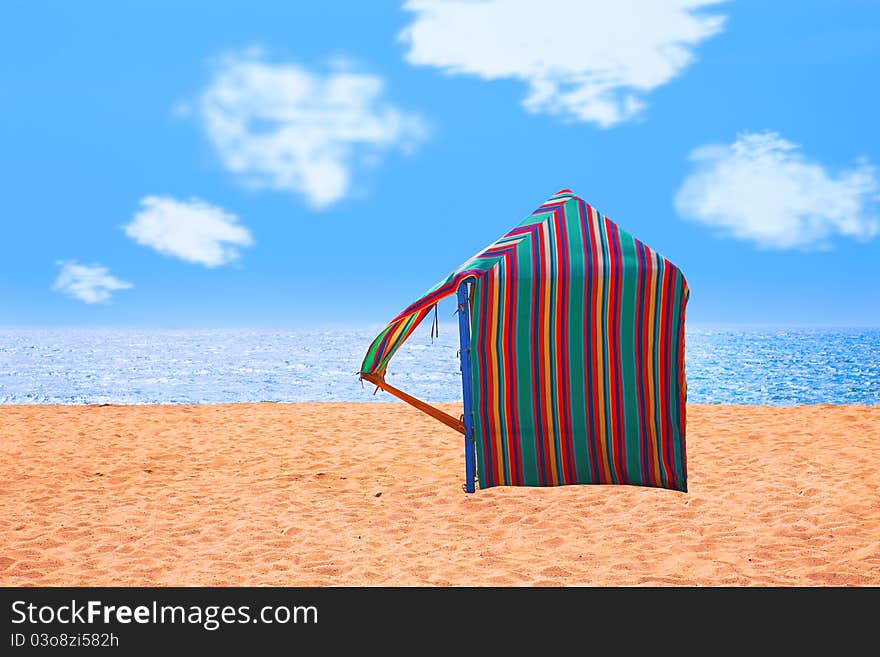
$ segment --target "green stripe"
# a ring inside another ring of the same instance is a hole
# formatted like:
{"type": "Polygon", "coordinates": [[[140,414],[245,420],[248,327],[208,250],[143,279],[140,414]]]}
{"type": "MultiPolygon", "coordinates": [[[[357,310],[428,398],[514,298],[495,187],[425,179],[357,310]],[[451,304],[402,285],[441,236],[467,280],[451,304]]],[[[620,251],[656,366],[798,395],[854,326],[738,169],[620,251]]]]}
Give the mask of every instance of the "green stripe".
{"type": "MultiPolygon", "coordinates": [[[[586,419],[586,386],[585,382],[583,337],[586,330],[584,313],[577,310],[582,309],[585,289],[585,276],[570,276],[569,352],[568,357],[571,368],[569,372],[572,420],[572,435],[577,481],[589,481],[591,464],[589,455],[586,419]]],[[[571,256],[571,267],[573,271],[584,268],[585,259],[583,254],[588,238],[583,234],[578,217],[577,201],[573,200],[570,212],[574,220],[570,222],[568,233],[568,245],[571,256]]]]}
{"type": "Polygon", "coordinates": [[[639,415],[638,411],[636,361],[635,317],[636,298],[639,275],[635,242],[631,235],[619,229],[623,267],[621,304],[620,343],[622,388],[624,392],[624,429],[626,453],[626,470],[629,481],[638,481],[642,479],[641,465],[639,415]]]}
{"type": "MultiPolygon", "coordinates": [[[[603,279],[600,315],[601,321],[599,333],[602,346],[601,353],[604,378],[603,386],[605,394],[601,402],[604,406],[605,424],[606,428],[612,425],[612,409],[610,389],[610,371],[611,365],[607,339],[603,339],[607,324],[607,319],[610,313],[609,304],[610,293],[609,286],[609,264],[610,250],[608,240],[609,236],[604,229],[602,216],[593,210],[597,217],[599,247],[602,251],[602,270],[598,273],[603,279]]],[[[616,459],[613,448],[614,436],[612,432],[606,431],[603,439],[605,452],[609,465],[609,469],[612,480],[617,484],[617,476],[615,470],[616,459]]]]}
{"type": "Polygon", "coordinates": [[[474,435],[476,446],[476,456],[478,480],[481,488],[485,488],[487,484],[486,477],[486,460],[483,445],[483,437],[486,432],[482,422],[480,410],[482,406],[482,389],[480,385],[480,376],[479,357],[477,351],[477,345],[482,344],[482,327],[478,320],[478,315],[483,303],[483,294],[481,285],[476,284],[471,287],[473,300],[470,318],[470,343],[471,347],[470,372],[462,372],[462,376],[471,376],[471,383],[474,435]]]}
{"type": "Polygon", "coordinates": [[[670,380],[667,385],[670,390],[668,412],[672,421],[675,468],[676,474],[680,482],[684,482],[686,478],[682,448],[682,443],[684,435],[684,427],[680,427],[678,410],[684,401],[681,397],[681,391],[678,385],[679,368],[678,361],[678,352],[679,338],[683,329],[681,313],[681,299],[683,288],[680,272],[676,271],[673,302],[672,328],[668,343],[668,356],[670,360],[670,380]]]}
{"type": "MultiPolygon", "coordinates": [[[[659,366],[660,344],[659,339],[660,316],[663,298],[661,284],[664,265],[661,259],[655,257],[657,279],[656,292],[653,299],[654,311],[653,340],[654,347],[651,353],[651,375],[653,379],[655,391],[659,391],[662,383],[659,378],[659,366]]],[[[662,425],[660,415],[663,409],[655,400],[653,420],[658,434],[662,433],[662,425]]],[[[662,484],[667,485],[665,468],[661,466],[660,471],[662,484]]],[[[662,464],[666,463],[665,455],[662,450],[658,452],[662,464]]]]}
{"type": "Polygon", "coordinates": [[[530,486],[539,485],[535,419],[532,407],[532,387],[535,375],[531,360],[531,336],[534,329],[534,316],[532,310],[532,284],[526,284],[522,277],[531,277],[532,265],[534,255],[531,237],[526,236],[520,243],[515,255],[519,274],[521,278],[516,290],[517,301],[515,347],[517,354],[517,407],[520,430],[520,450],[522,457],[522,475],[524,484],[530,486]]]}

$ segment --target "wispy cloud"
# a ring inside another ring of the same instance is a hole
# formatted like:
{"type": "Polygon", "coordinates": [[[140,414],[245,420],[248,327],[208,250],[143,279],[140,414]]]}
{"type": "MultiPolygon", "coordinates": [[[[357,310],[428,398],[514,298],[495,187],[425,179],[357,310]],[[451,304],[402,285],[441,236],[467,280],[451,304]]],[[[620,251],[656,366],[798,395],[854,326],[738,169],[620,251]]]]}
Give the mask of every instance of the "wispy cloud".
{"type": "Polygon", "coordinates": [[[82,265],[75,261],[58,261],[57,264],[62,268],[54,284],[53,289],[89,304],[109,301],[114,291],[132,288],[132,284],[112,276],[107,268],[98,264],[82,265]]]}
{"type": "Polygon", "coordinates": [[[239,225],[237,216],[196,198],[182,201],[167,197],[149,196],[140,200],[141,209],[124,229],[126,234],[138,243],[152,248],[163,254],[172,256],[208,267],[216,267],[236,260],[240,256],[237,247],[248,247],[254,242],[250,233],[243,225],[239,225]]]}
{"type": "Polygon", "coordinates": [[[479,2],[436,0],[410,0],[403,7],[414,14],[413,22],[402,31],[399,38],[410,47],[405,58],[412,64],[438,67],[451,74],[477,76],[487,80],[518,79],[529,85],[524,107],[531,112],[549,114],[608,127],[633,117],[644,107],[643,95],[677,77],[694,59],[694,47],[722,30],[725,17],[696,11],[703,7],[716,4],[721,0],[614,0],[490,0],[479,2]]]}
{"type": "Polygon", "coordinates": [[[253,187],[278,189],[302,194],[311,207],[324,208],[350,194],[354,172],[377,161],[383,152],[392,148],[410,150],[427,135],[425,124],[420,115],[399,109],[385,98],[385,83],[380,77],[355,71],[344,61],[338,60],[329,72],[313,71],[294,63],[270,63],[257,48],[221,58],[210,83],[190,109],[198,118],[226,168],[253,187]]]}
{"type": "Polygon", "coordinates": [[[696,167],[683,182],[675,198],[675,205],[680,216],[720,229],[721,234],[753,242],[763,247],[782,249],[828,246],[833,236],[845,236],[865,240],[875,237],[880,230],[876,209],[879,186],[876,168],[866,161],[857,162],[854,167],[834,174],[821,164],[804,156],[797,145],[783,139],[777,132],[741,133],[733,144],[725,145],[706,145],[690,153],[696,167]]]}

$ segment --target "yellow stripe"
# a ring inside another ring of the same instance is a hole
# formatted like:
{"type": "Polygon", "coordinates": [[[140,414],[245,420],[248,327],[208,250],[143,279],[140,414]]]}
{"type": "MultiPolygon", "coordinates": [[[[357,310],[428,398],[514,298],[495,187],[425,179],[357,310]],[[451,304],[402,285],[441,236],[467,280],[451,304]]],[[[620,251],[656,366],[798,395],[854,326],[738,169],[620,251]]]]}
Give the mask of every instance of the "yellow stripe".
{"type": "MultiPolygon", "coordinates": [[[[658,331],[658,340],[654,355],[654,371],[659,373],[660,361],[663,355],[663,351],[668,343],[669,337],[666,330],[666,324],[665,283],[668,278],[669,272],[668,268],[664,267],[657,277],[658,300],[659,304],[656,311],[656,320],[658,331]]],[[[661,380],[659,378],[655,390],[657,407],[662,417],[669,413],[667,396],[669,391],[667,381],[661,380]]],[[[662,466],[666,461],[666,454],[662,451],[662,446],[658,441],[657,448],[659,462],[662,466]]],[[[660,422],[657,426],[657,433],[662,436],[665,427],[660,422]]],[[[675,464],[666,464],[672,466],[675,464]]]]}
{"type": "Polygon", "coordinates": [[[410,320],[416,319],[419,314],[426,316],[430,311],[430,307],[417,311],[405,317],[398,320],[398,324],[392,332],[386,347],[387,354],[383,361],[382,373],[384,370],[391,358],[399,347],[417,327],[418,321],[413,321],[409,328],[406,328],[410,320]]]}
{"type": "Polygon", "coordinates": [[[503,452],[503,438],[500,430],[501,422],[499,407],[500,394],[497,388],[500,382],[497,353],[495,346],[496,342],[501,311],[498,295],[498,267],[497,262],[490,271],[494,288],[492,298],[487,300],[491,313],[489,324],[489,342],[490,346],[488,350],[489,370],[492,374],[492,378],[495,383],[493,395],[490,401],[490,409],[497,429],[494,437],[497,468],[499,474],[504,473],[503,452]]]}
{"type": "Polygon", "coordinates": [[[395,347],[398,336],[402,331],[402,329],[409,317],[400,319],[395,327],[391,331],[387,342],[386,351],[386,355],[382,359],[381,363],[382,363],[381,371],[384,371],[390,358],[395,352],[395,347]]]}

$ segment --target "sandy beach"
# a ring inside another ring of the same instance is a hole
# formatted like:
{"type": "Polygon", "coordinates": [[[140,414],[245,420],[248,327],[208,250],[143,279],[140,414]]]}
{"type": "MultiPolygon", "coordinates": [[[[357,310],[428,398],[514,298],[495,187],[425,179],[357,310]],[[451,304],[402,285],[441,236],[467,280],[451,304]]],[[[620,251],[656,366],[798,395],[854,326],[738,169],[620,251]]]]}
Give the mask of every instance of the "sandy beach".
{"type": "Polygon", "coordinates": [[[461,435],[400,403],[267,403],[199,406],[0,406],[0,585],[880,585],[880,407],[841,406],[761,407],[691,405],[688,409],[689,494],[635,487],[493,488],[468,496],[462,492],[463,458],[461,435]]]}

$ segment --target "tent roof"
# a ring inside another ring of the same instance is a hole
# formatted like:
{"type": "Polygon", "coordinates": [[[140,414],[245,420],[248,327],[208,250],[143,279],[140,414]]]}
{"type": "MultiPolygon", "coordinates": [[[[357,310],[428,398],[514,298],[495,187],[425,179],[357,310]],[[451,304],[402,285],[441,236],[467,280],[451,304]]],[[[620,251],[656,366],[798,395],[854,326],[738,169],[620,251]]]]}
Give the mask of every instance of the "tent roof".
{"type": "MultiPolygon", "coordinates": [[[[557,260],[543,270],[545,275],[556,275],[556,272],[566,271],[569,276],[586,275],[588,268],[592,269],[589,257],[565,261],[565,267],[557,266],[559,259],[565,257],[565,248],[549,249],[542,254],[540,248],[532,250],[532,244],[540,242],[540,236],[549,222],[553,221],[562,225],[565,233],[589,233],[589,239],[607,243],[609,234],[619,232],[622,236],[631,237],[608,218],[598,212],[569,189],[562,189],[548,199],[514,228],[462,264],[397,315],[375,339],[369,348],[361,367],[361,375],[383,378],[390,359],[440,300],[454,294],[462,281],[472,278],[478,282],[483,275],[497,265],[501,259],[513,257],[523,247],[530,249],[528,261],[538,257],[557,260]]],[[[666,267],[676,268],[673,264],[639,241],[632,238],[648,258],[662,261],[666,267]]],[[[601,275],[608,277],[621,274],[618,269],[600,268],[601,275]]],[[[528,277],[534,275],[530,268],[522,267],[517,270],[517,277],[528,277]]]]}

